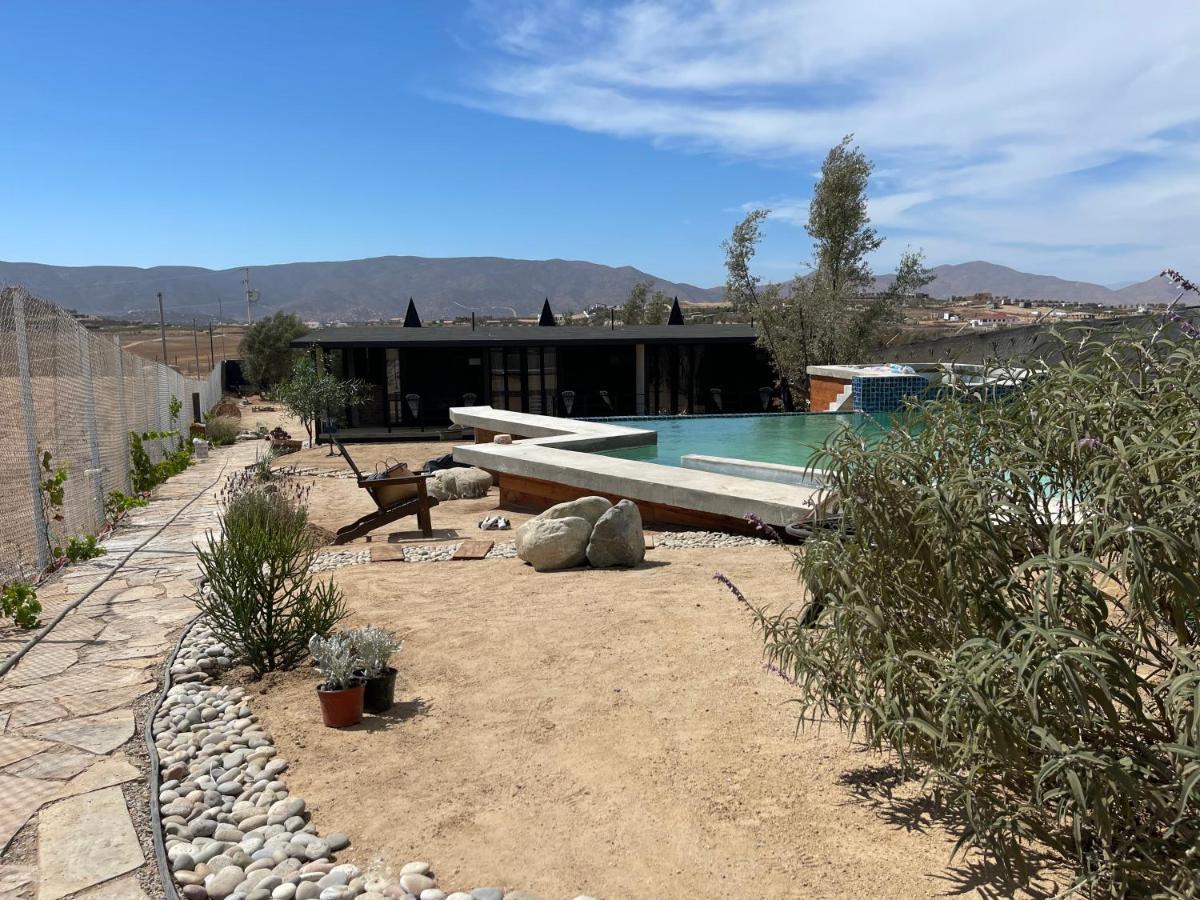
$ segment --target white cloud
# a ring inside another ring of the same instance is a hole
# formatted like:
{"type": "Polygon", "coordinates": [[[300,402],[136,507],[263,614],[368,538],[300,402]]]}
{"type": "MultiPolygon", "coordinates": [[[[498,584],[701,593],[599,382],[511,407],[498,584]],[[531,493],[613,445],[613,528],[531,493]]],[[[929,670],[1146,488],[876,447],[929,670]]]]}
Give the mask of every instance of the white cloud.
{"type": "MultiPolygon", "coordinates": [[[[878,165],[871,211],[879,225],[904,229],[929,247],[965,248],[1014,264],[1058,261],[1076,266],[1073,274],[1099,278],[1136,277],[1168,262],[1184,266],[1197,256],[1200,200],[1195,184],[1200,96],[1195,47],[1200,46],[1200,13],[1193,0],[1167,0],[1148,6],[1110,0],[1019,0],[994,5],[936,0],[882,3],[865,0],[626,0],[602,11],[574,0],[529,1],[476,7],[491,25],[500,57],[487,71],[473,101],[509,115],[750,159],[812,161],[850,131],[878,165]],[[1061,246],[1101,248],[1066,253],[1061,246]]],[[[776,205],[776,219],[804,221],[804,198],[776,205]]]]}

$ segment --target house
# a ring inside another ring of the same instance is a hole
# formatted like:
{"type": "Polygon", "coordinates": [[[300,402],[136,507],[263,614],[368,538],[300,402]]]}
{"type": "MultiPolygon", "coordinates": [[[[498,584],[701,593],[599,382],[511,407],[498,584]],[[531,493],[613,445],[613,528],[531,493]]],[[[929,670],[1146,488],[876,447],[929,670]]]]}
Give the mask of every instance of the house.
{"type": "Polygon", "coordinates": [[[394,429],[447,425],[451,406],[483,405],[543,415],[589,417],[757,412],[764,410],[763,390],[775,380],[765,353],[757,346],[755,330],[750,325],[557,326],[551,314],[541,325],[499,327],[459,325],[422,328],[414,306],[404,324],[318,328],[293,341],[293,346],[315,352],[329,370],[340,377],[359,379],[367,384],[367,403],[344,416],[344,439],[386,438],[394,429]]]}

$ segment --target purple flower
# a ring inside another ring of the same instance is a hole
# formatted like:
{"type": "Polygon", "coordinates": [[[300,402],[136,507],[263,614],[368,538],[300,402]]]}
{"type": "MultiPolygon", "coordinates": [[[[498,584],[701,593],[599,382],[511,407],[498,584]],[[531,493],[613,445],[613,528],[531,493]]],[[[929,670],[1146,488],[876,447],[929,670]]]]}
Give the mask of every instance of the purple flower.
{"type": "Polygon", "coordinates": [[[735,597],[740,602],[748,607],[753,608],[747,599],[732,581],[729,577],[720,572],[716,572],[713,577],[716,581],[725,586],[735,597]]]}
{"type": "Polygon", "coordinates": [[[766,524],[760,517],[753,513],[749,513],[744,518],[749,523],[762,535],[771,540],[782,544],[782,542],[776,530],[771,526],[766,524]]]}

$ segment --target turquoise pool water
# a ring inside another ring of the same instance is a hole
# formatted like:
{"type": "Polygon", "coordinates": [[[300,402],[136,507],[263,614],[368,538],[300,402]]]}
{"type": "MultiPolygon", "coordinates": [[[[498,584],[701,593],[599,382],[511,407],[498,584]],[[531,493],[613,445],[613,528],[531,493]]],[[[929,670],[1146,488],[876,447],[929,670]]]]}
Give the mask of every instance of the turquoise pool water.
{"type": "Polygon", "coordinates": [[[606,451],[605,455],[680,467],[681,457],[687,453],[737,458],[803,467],[829,436],[841,428],[888,428],[891,416],[880,414],[850,413],[845,414],[816,414],[649,418],[606,419],[602,421],[658,432],[658,445],[606,451]]]}

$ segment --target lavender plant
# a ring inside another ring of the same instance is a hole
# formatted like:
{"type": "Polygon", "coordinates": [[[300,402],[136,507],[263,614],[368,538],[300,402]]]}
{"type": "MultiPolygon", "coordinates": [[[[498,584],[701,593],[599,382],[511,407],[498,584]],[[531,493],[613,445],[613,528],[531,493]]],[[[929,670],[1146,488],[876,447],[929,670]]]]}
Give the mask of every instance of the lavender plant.
{"type": "Polygon", "coordinates": [[[769,663],[798,686],[803,721],[832,717],[869,746],[892,751],[905,773],[924,776],[923,789],[960,809],[966,823],[960,845],[973,845],[1017,872],[1048,850],[1076,875],[1071,890],[1094,896],[1191,896],[1200,891],[1200,475],[1200,347],[1191,328],[1173,328],[1149,337],[1135,329],[1115,337],[1086,336],[1063,344],[1037,377],[1003,401],[982,403],[952,397],[924,407],[918,428],[898,428],[872,442],[849,430],[834,438],[821,459],[841,497],[842,527],[815,530],[796,560],[811,595],[806,607],[756,612],[769,663]]]}

